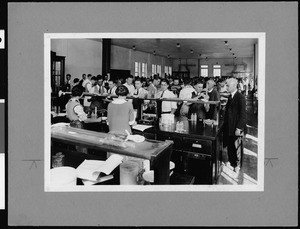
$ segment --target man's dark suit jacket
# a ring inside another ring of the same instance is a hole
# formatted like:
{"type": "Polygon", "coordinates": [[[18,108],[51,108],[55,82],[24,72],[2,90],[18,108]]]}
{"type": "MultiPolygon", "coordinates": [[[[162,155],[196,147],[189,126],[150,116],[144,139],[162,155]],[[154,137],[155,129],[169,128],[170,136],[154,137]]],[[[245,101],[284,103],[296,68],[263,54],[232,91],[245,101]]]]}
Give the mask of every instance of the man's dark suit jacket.
{"type": "Polygon", "coordinates": [[[235,136],[235,132],[236,128],[240,129],[244,131],[246,126],[246,101],[244,95],[237,91],[232,99],[229,99],[226,105],[226,107],[224,119],[224,136],[235,136]]]}
{"type": "MultiPolygon", "coordinates": [[[[208,111],[207,113],[206,111],[206,119],[212,119],[216,120],[217,116],[217,112],[216,105],[210,105],[210,107],[208,111]]],[[[209,101],[220,101],[220,96],[218,91],[214,88],[209,94],[208,92],[209,97],[209,101]]]]}

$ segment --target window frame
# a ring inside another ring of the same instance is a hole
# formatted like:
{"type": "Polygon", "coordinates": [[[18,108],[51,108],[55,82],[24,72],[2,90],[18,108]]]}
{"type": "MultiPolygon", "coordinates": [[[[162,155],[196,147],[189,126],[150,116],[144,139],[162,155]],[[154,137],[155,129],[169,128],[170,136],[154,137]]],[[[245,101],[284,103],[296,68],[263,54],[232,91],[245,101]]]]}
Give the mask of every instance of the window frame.
{"type": "Polygon", "coordinates": [[[205,64],[207,65],[200,65],[200,76],[203,77],[208,77],[209,73],[208,75],[208,71],[209,65],[205,64]],[[206,76],[204,75],[202,70],[205,70],[206,74],[206,76]]]}
{"type": "Polygon", "coordinates": [[[219,64],[215,64],[217,65],[213,65],[213,77],[221,77],[222,75],[222,66],[219,64]],[[218,70],[219,71],[219,75],[217,75],[214,73],[218,70]]]}

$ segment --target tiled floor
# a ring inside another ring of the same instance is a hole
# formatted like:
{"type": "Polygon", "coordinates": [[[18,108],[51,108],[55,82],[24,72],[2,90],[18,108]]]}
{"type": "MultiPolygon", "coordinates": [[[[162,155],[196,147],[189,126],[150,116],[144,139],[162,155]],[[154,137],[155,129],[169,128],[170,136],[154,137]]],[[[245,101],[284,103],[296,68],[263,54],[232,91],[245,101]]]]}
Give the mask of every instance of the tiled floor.
{"type": "Polygon", "coordinates": [[[257,148],[258,150],[257,143],[257,114],[256,110],[253,105],[252,97],[249,94],[246,98],[247,120],[247,132],[243,141],[244,147],[244,151],[243,164],[241,169],[238,174],[227,168],[223,166],[221,174],[218,180],[218,184],[222,185],[229,184],[227,185],[238,184],[257,184],[257,148]]]}

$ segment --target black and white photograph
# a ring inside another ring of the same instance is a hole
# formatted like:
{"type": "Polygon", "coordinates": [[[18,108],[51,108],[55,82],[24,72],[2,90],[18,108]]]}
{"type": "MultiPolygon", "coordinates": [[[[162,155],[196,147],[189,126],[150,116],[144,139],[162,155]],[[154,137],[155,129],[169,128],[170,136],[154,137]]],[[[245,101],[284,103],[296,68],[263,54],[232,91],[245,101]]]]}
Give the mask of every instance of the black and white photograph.
{"type": "Polygon", "coordinates": [[[45,34],[45,121],[45,148],[45,190],[68,191],[74,190],[87,191],[223,191],[263,191],[264,125],[264,81],[265,33],[259,33],[175,33],[134,33],[78,34],[45,34]]]}

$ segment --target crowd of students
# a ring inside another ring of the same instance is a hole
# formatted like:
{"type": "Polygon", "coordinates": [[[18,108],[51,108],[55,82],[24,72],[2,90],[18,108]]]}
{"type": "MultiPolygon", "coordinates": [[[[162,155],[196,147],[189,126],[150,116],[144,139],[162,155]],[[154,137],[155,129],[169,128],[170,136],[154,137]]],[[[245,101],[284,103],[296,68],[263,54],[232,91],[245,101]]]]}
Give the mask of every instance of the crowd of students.
{"type": "MultiPolygon", "coordinates": [[[[58,98],[60,106],[60,112],[65,112],[66,105],[70,98],[70,93],[64,92],[71,92],[72,88],[78,85],[83,87],[83,91],[96,96],[84,96],[82,104],[85,112],[89,112],[95,108],[102,109],[107,109],[107,104],[101,100],[97,99],[97,95],[117,96],[116,91],[117,87],[123,85],[128,89],[128,96],[132,97],[131,101],[135,112],[142,102],[133,98],[167,98],[191,99],[195,100],[199,99],[213,101],[221,101],[221,107],[225,106],[228,98],[228,94],[226,86],[226,81],[228,77],[202,77],[184,78],[174,77],[166,75],[164,79],[156,75],[151,76],[148,78],[129,75],[124,78],[112,79],[108,76],[100,76],[102,75],[93,76],[90,74],[82,74],[82,79],[76,78],[71,81],[71,75],[67,73],[65,85],[62,85],[58,93],[58,98]]],[[[205,104],[183,102],[183,103],[164,101],[162,104],[162,108],[161,112],[190,117],[191,113],[196,113],[198,117],[205,119],[216,119],[216,110],[214,106],[205,104]]],[[[248,80],[239,79],[237,87],[242,94],[247,95],[252,88],[248,80]]],[[[156,103],[143,100],[144,109],[151,109],[156,103]]]]}
{"type": "Polygon", "coordinates": [[[233,168],[238,168],[236,152],[234,145],[235,140],[243,133],[246,121],[245,97],[251,87],[243,85],[244,80],[240,80],[230,77],[222,77],[212,78],[208,77],[180,78],[169,76],[161,79],[157,74],[148,78],[136,77],[130,75],[126,77],[125,82],[121,79],[113,80],[106,76],[95,76],[82,74],[82,79],[75,78],[71,84],[71,77],[68,73],[66,83],[58,93],[61,98],[62,105],[66,110],[66,115],[70,122],[70,127],[83,128],[85,121],[89,116],[89,112],[93,111],[95,107],[100,108],[94,110],[106,110],[107,114],[107,122],[110,133],[126,135],[131,133],[131,126],[136,124],[140,117],[137,117],[137,109],[142,106],[145,111],[156,105],[156,101],[150,98],[160,99],[159,98],[165,99],[177,98],[181,100],[177,101],[169,101],[163,100],[161,106],[161,114],[168,113],[177,116],[184,116],[190,119],[192,114],[197,114],[197,118],[217,120],[218,111],[215,104],[203,103],[194,103],[193,100],[214,101],[220,101],[225,112],[224,119],[224,142],[228,146],[229,162],[233,168]],[[90,94],[87,96],[83,96],[84,91],[90,94]],[[105,98],[100,96],[105,94],[105,98]],[[142,100],[135,98],[144,98],[142,100]]]}

